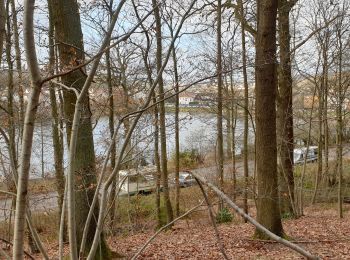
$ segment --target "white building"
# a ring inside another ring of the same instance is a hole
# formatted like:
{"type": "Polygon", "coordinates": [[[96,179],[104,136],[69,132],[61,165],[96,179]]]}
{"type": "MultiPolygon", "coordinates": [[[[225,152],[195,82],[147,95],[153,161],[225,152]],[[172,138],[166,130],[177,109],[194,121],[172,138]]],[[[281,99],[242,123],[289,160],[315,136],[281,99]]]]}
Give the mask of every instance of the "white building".
{"type": "Polygon", "coordinates": [[[179,105],[182,106],[189,106],[190,104],[190,103],[194,102],[196,95],[196,94],[189,92],[183,92],[179,94],[179,105]]]}

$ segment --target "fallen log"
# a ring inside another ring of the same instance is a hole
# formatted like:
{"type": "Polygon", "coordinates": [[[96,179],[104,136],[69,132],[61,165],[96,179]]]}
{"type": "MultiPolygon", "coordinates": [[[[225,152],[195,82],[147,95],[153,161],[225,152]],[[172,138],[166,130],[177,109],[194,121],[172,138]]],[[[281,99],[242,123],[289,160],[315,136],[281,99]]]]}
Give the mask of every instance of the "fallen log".
{"type": "Polygon", "coordinates": [[[303,248],[298,245],[295,244],[278,236],[270,231],[262,225],[249,215],[247,214],[239,207],[223,192],[214,185],[198,174],[190,171],[186,171],[194,176],[196,180],[200,181],[203,184],[207,186],[211,189],[231,207],[240,215],[262,232],[263,232],[273,240],[274,240],[297,252],[302,255],[308,259],[314,259],[312,260],[321,259],[317,256],[315,256],[303,248]]]}

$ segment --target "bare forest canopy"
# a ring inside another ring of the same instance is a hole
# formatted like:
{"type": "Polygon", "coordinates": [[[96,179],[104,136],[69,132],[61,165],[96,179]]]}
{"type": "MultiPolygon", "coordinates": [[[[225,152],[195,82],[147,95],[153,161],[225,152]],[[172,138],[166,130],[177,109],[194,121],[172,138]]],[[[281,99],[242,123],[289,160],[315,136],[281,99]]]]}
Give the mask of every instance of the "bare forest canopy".
{"type": "Polygon", "coordinates": [[[283,255],[293,258],[303,256],[308,259],[341,258],[350,250],[350,246],[342,242],[349,239],[348,216],[350,197],[350,127],[349,123],[350,99],[350,3],[346,0],[220,0],[216,1],[198,0],[58,0],[36,1],[0,0],[0,259],[156,259],[179,258],[224,259],[265,257],[278,260],[283,255]],[[179,245],[189,233],[194,237],[206,236],[207,240],[188,240],[188,249],[179,245]],[[316,225],[325,222],[335,236],[327,234],[316,225]],[[247,231],[239,236],[234,229],[247,231]],[[331,243],[328,249],[321,243],[331,243]]]}

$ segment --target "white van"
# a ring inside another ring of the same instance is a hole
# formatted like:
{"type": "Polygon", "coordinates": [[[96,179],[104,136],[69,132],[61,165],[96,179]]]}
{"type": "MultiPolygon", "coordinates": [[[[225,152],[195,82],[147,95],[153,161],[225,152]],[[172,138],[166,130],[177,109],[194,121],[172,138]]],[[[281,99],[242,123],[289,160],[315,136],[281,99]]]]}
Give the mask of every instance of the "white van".
{"type": "Polygon", "coordinates": [[[121,190],[120,195],[125,195],[146,194],[150,193],[155,190],[156,186],[154,177],[157,171],[155,166],[147,166],[138,169],[120,170],[119,173],[119,181],[118,183],[121,190]]]}
{"type": "Polygon", "coordinates": [[[306,163],[307,162],[315,162],[317,161],[318,153],[318,147],[316,146],[310,146],[308,150],[307,156],[306,154],[307,148],[308,147],[305,147],[294,149],[294,159],[293,157],[294,164],[303,164],[306,156],[306,163]]]}

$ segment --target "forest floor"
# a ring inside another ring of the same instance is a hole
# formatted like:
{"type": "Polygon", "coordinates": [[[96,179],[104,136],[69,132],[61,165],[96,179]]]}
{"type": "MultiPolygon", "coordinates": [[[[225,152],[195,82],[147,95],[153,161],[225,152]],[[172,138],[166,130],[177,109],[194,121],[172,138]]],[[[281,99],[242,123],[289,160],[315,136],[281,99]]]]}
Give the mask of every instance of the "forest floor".
{"type": "MultiPolygon", "coordinates": [[[[284,229],[291,242],[295,241],[301,246],[323,259],[350,259],[350,218],[349,205],[345,205],[345,214],[343,219],[338,218],[335,204],[322,204],[315,206],[311,206],[305,209],[305,216],[297,219],[287,219],[283,220],[284,229]]],[[[181,220],[170,230],[160,234],[144,251],[138,259],[223,259],[212,227],[206,217],[206,222],[202,219],[196,220],[181,220]]],[[[254,229],[252,225],[243,223],[239,218],[230,223],[218,225],[218,227],[227,255],[232,259],[304,259],[301,256],[280,244],[269,241],[261,241],[253,239],[254,229]]],[[[110,238],[110,244],[113,249],[117,250],[128,258],[132,257],[154,232],[149,231],[130,235],[110,238]]]]}
{"type": "MultiPolygon", "coordinates": [[[[289,240],[297,243],[322,259],[350,259],[350,204],[344,204],[344,219],[338,217],[336,203],[319,203],[313,206],[307,206],[304,211],[304,216],[297,219],[283,219],[284,230],[289,240]]],[[[209,220],[206,207],[202,206],[185,218],[180,220],[169,230],[161,232],[147,247],[137,259],[172,259],[176,260],[185,259],[224,259],[220,252],[213,228],[209,220]]],[[[217,225],[227,254],[230,259],[304,259],[300,255],[280,244],[270,241],[263,241],[254,239],[254,226],[244,223],[241,217],[234,214],[232,222],[217,225]]],[[[155,232],[156,226],[154,215],[147,218],[141,214],[131,230],[125,220],[119,218],[117,227],[112,234],[106,234],[107,240],[112,250],[124,255],[126,259],[130,259],[145,243],[155,232]]],[[[56,215],[49,214],[35,217],[35,224],[52,259],[57,259],[58,249],[56,234],[58,219],[56,215]]],[[[200,193],[195,192],[190,188],[187,195],[184,189],[182,194],[188,198],[187,202],[183,209],[185,211],[197,204],[201,199],[200,193]]],[[[255,209],[253,201],[250,201],[249,214],[255,218],[255,209]]],[[[154,199],[146,195],[141,198],[153,203],[154,199]]],[[[0,246],[10,251],[12,247],[6,247],[0,240],[0,246]]],[[[42,259],[38,253],[33,259],[42,259]]],[[[121,204],[122,209],[126,206],[121,204]]]]}
{"type": "MultiPolygon", "coordinates": [[[[337,215],[336,204],[318,204],[305,208],[304,216],[297,219],[283,219],[283,226],[289,240],[297,243],[322,259],[350,259],[350,205],[345,205],[344,219],[339,219],[337,215]]],[[[140,255],[137,259],[172,259],[176,260],[189,259],[208,260],[213,259],[224,259],[221,255],[215,235],[206,213],[205,206],[199,212],[195,212],[186,219],[178,221],[172,228],[159,234],[140,255]]],[[[240,217],[235,216],[232,222],[218,225],[219,232],[227,254],[230,259],[304,259],[303,257],[282,245],[271,241],[254,240],[254,226],[244,223],[240,217]]],[[[116,251],[129,259],[134,255],[155,232],[154,226],[150,228],[109,237],[108,242],[112,250],[116,251]]],[[[57,255],[58,247],[57,243],[48,245],[51,257],[57,255]]],[[[254,209],[250,208],[251,216],[255,215],[254,209]]],[[[40,259],[39,254],[34,259],[40,259]]]]}

